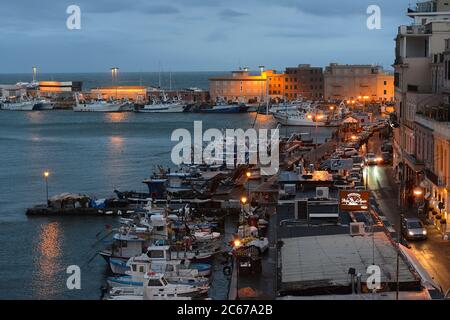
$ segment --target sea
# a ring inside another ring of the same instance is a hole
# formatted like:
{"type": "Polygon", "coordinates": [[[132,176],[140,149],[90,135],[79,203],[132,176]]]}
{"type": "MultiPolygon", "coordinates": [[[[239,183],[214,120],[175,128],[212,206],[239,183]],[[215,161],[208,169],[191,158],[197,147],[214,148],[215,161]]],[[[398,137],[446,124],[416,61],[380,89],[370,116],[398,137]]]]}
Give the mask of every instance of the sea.
{"type": "MultiPolygon", "coordinates": [[[[270,116],[250,114],[152,114],[118,113],[105,114],[89,113],[78,113],[68,110],[21,112],[0,111],[0,299],[85,299],[92,300],[99,299],[108,273],[107,264],[97,253],[106,243],[98,237],[109,226],[118,225],[115,217],[75,217],[29,218],[25,214],[27,208],[46,202],[46,187],[43,172],[49,170],[48,188],[50,196],[66,192],[87,194],[101,199],[111,197],[115,189],[143,192],[148,191],[142,181],[150,176],[157,165],[174,167],[171,161],[171,151],[176,142],[170,140],[173,130],[183,128],[193,132],[194,121],[202,121],[204,130],[211,128],[225,129],[248,128],[273,128],[277,126],[270,116]],[[81,267],[81,289],[69,290],[66,284],[69,276],[67,268],[74,265],[81,267]]],[[[174,73],[171,79],[178,79],[179,87],[196,87],[207,88],[207,79],[214,73],[174,73]]],[[[107,82],[106,75],[90,74],[54,74],[54,80],[79,80],[98,85],[107,82]]],[[[281,136],[295,131],[309,134],[320,143],[331,135],[331,129],[285,128],[280,131],[281,136]]],[[[227,299],[228,279],[217,272],[218,276],[214,279],[211,292],[213,299],[227,299]]],[[[28,80],[18,75],[0,75],[0,84],[28,80]]],[[[159,74],[147,74],[148,78],[142,76],[147,86],[159,80],[159,74]]]]}

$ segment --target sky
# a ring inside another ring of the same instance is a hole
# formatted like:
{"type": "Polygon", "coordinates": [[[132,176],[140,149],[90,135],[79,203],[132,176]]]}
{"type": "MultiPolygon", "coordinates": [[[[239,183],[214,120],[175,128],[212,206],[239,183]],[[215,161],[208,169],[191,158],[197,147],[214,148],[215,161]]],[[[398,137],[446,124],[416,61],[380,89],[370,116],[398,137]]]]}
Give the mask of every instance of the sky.
{"type": "Polygon", "coordinates": [[[28,73],[35,64],[43,72],[104,72],[115,66],[120,67],[121,72],[169,71],[224,71],[246,66],[255,69],[261,65],[278,70],[305,63],[323,67],[332,62],[354,64],[362,63],[379,64],[389,69],[394,59],[394,40],[399,24],[411,24],[411,19],[405,16],[410,0],[187,0],[0,0],[0,10],[2,17],[0,21],[0,73],[28,73]],[[66,11],[69,5],[78,5],[81,10],[81,30],[70,30],[65,26],[69,15],[66,11]],[[366,23],[369,16],[366,11],[369,5],[378,5],[381,10],[381,30],[368,30],[366,23]]]}

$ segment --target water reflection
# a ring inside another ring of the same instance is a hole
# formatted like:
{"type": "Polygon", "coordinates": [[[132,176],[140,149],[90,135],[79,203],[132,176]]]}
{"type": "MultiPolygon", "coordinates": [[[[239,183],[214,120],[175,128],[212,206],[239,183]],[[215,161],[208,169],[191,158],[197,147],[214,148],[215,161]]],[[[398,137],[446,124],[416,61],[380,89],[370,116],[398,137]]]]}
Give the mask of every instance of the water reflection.
{"type": "Polygon", "coordinates": [[[39,123],[43,122],[41,121],[44,117],[44,113],[40,111],[35,111],[31,112],[27,112],[25,113],[27,118],[28,118],[31,123],[39,123]]]}
{"type": "Polygon", "coordinates": [[[64,271],[60,261],[62,253],[63,234],[62,233],[60,224],[56,221],[51,223],[46,223],[41,225],[37,244],[35,251],[35,257],[33,283],[34,296],[38,299],[45,299],[56,298],[58,293],[58,288],[63,288],[64,284],[64,271]]]}
{"type": "Polygon", "coordinates": [[[106,113],[106,117],[110,122],[117,123],[123,122],[127,117],[127,113],[121,112],[117,113],[106,113]]]}
{"type": "MultiPolygon", "coordinates": [[[[124,138],[121,136],[114,135],[110,137],[110,141],[109,145],[112,152],[113,153],[121,152],[123,148],[124,142],[124,138]]],[[[114,154],[111,154],[111,156],[114,156],[114,154]]]]}

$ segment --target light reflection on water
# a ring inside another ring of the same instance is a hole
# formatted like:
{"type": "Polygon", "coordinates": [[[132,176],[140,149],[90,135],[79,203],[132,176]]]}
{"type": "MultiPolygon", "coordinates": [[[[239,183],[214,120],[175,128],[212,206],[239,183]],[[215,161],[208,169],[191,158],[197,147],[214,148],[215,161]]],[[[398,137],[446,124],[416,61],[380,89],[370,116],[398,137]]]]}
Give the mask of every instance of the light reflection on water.
{"type": "Polygon", "coordinates": [[[63,268],[61,265],[62,246],[64,239],[61,227],[59,222],[52,222],[48,223],[45,223],[40,226],[40,230],[34,254],[34,274],[32,284],[35,299],[47,299],[56,298],[64,283],[59,283],[65,279],[60,278],[63,268]]]}

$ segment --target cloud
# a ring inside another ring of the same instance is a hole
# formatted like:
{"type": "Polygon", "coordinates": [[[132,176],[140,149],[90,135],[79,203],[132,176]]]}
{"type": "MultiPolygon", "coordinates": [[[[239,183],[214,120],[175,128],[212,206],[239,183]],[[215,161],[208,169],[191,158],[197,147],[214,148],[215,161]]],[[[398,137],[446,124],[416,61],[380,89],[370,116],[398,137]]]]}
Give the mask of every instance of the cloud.
{"type": "Polygon", "coordinates": [[[247,13],[241,12],[231,9],[225,9],[220,12],[219,15],[222,19],[234,19],[249,15],[247,13]]]}
{"type": "Polygon", "coordinates": [[[156,15],[163,14],[161,15],[176,14],[180,12],[181,11],[177,8],[172,6],[166,5],[153,5],[149,6],[146,6],[144,10],[146,14],[151,14],[156,15]]]}

